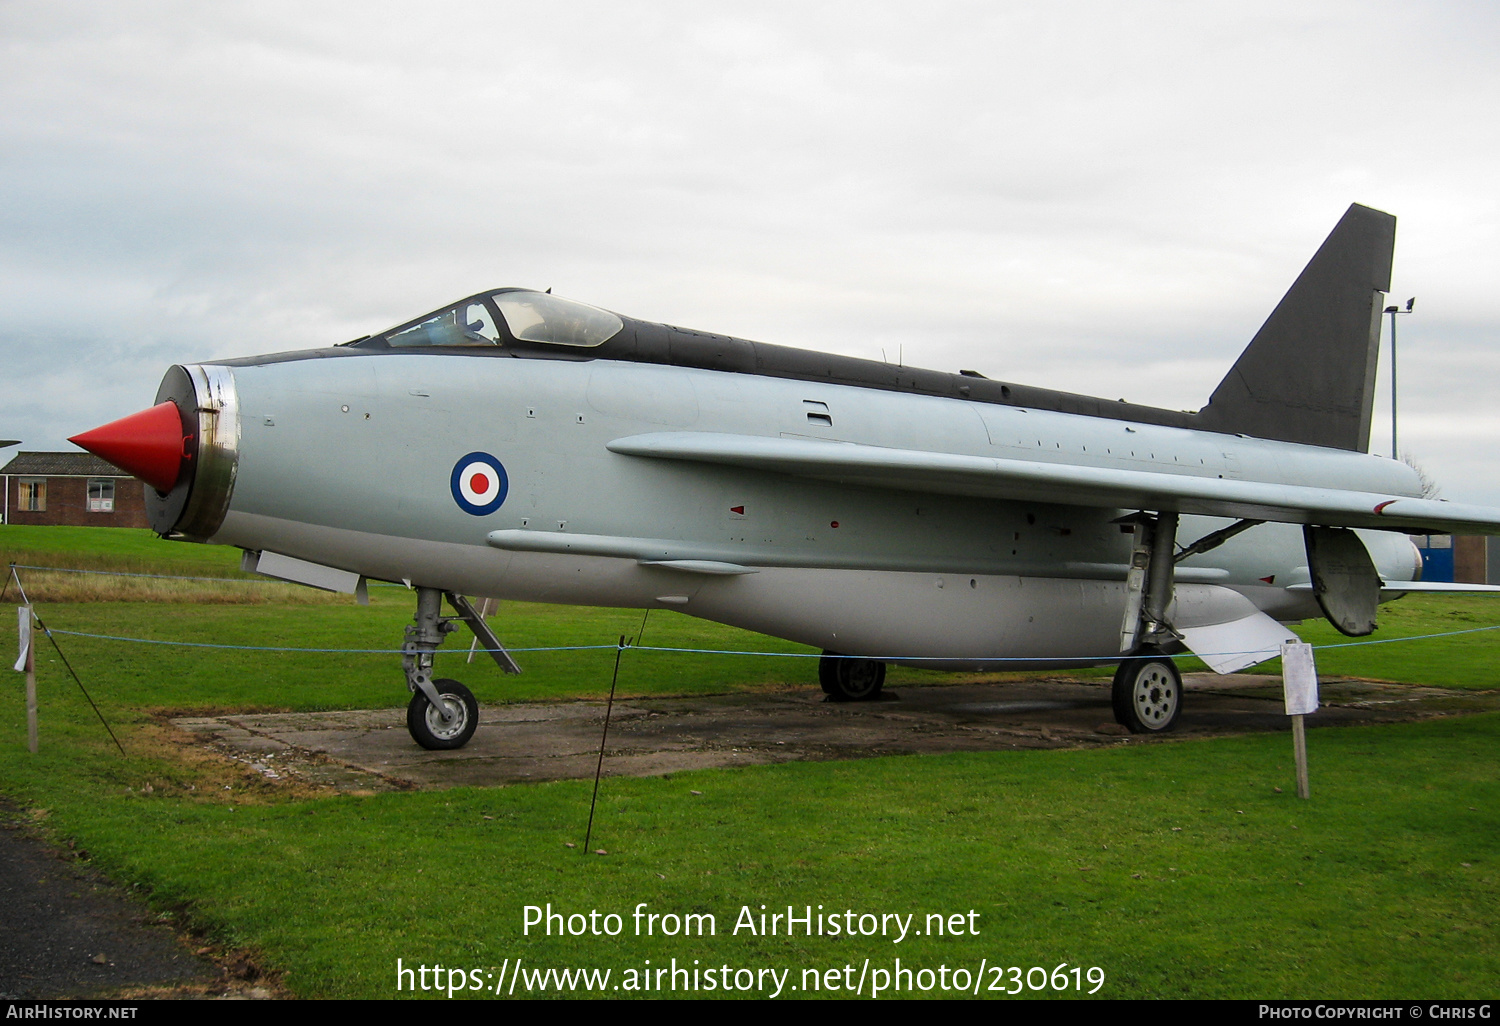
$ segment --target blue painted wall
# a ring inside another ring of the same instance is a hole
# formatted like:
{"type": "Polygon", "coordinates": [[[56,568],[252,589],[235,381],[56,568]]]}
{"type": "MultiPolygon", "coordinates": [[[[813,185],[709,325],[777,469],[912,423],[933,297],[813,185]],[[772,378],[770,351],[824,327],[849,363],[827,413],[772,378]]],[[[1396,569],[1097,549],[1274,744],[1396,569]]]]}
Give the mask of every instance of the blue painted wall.
{"type": "Polygon", "coordinates": [[[1452,582],[1454,578],[1454,551],[1452,547],[1440,548],[1425,547],[1420,539],[1417,543],[1422,556],[1423,564],[1422,581],[1452,582]]]}

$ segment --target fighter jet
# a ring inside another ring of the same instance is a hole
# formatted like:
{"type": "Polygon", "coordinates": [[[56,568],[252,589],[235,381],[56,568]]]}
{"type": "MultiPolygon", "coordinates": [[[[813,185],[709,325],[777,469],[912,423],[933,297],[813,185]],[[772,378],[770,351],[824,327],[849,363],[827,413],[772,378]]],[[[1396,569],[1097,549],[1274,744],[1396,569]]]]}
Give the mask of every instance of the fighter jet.
{"type": "Polygon", "coordinates": [[[357,592],[369,580],[406,582],[417,594],[403,649],[411,736],[424,748],[460,748],[474,733],[479,707],[462,683],[433,677],[433,653],[462,619],[506,670],[519,670],[465,596],[674,610],[821,648],[819,684],[836,701],[877,697],[889,662],[936,668],[1032,668],[1119,664],[1113,683],[1115,717],[1136,733],[1170,730],[1182,709],[1181,677],[1170,655],[1190,650],[1224,673],[1276,656],[1290,622],[1322,615],[1349,636],[1373,632],[1380,599],[1419,588],[1420,559],[1406,532],[1500,533],[1500,510],[1424,499],[1412,468],[1368,453],[1382,296],[1389,289],[1395,218],[1357,204],[1349,209],[1199,412],[1170,411],[1030,387],[969,372],[944,373],[760,343],[635,319],[543,292],[509,287],[475,295],[374,335],[329,348],[171,367],[151,408],[71,439],[145,480],[152,527],[165,537],[238,546],[252,570],[314,586],[357,592]]]}

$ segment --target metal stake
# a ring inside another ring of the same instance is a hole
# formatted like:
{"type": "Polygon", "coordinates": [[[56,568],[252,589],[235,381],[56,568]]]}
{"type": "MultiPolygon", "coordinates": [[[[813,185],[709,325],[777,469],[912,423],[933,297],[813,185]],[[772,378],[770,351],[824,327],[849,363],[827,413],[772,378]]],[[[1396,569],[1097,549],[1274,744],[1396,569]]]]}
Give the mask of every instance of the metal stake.
{"type": "Polygon", "coordinates": [[[621,658],[627,644],[625,636],[619,636],[616,657],[601,740],[589,817],[584,848],[584,853],[588,852],[599,786],[606,741],[618,676],[621,658]]]}

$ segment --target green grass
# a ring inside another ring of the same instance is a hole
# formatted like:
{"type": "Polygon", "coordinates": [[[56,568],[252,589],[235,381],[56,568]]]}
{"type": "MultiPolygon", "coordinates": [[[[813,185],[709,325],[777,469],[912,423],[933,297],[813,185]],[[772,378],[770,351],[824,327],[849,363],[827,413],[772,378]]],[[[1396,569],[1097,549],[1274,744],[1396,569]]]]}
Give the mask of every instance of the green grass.
{"type": "Polygon", "coordinates": [[[186,909],[225,943],[255,947],[302,996],[391,997],[395,961],[486,968],[520,956],[533,965],[640,966],[643,959],[786,968],[879,965],[993,964],[1101,966],[1109,997],[1453,997],[1490,995],[1500,983],[1495,744],[1500,718],[1483,716],[1402,726],[1313,732],[1313,802],[1292,798],[1287,738],[1270,736],[1110,750],[909,757],[607,780],[593,838],[611,853],[600,859],[563,846],[581,841],[590,797],[588,782],[300,801],[187,793],[192,776],[139,758],[117,761],[82,737],[54,738],[23,775],[7,752],[6,779],[118,879],[141,885],[161,907],[186,909]],[[905,913],[979,913],[978,937],[887,940],[728,935],[742,905],[905,913]],[[523,906],[550,903],[565,911],[628,913],[643,900],[655,911],[715,913],[721,935],[699,939],[524,936],[523,906]]]}
{"type": "Polygon", "coordinates": [[[238,549],[220,546],[198,545],[167,541],[146,529],[13,525],[0,525],[0,567],[13,562],[22,564],[213,576],[242,576],[239,571],[240,553],[238,549]]]}
{"type": "MultiPolygon", "coordinates": [[[[1325,621],[1310,621],[1294,629],[1305,640],[1320,648],[1315,659],[1321,676],[1349,676],[1453,688],[1495,689],[1500,686],[1500,630],[1474,630],[1500,626],[1500,595],[1429,594],[1408,596],[1380,607],[1380,628],[1368,639],[1351,639],[1341,635],[1325,621]],[[1459,631],[1476,631],[1468,634],[1395,643],[1355,644],[1350,643],[1447,634],[1459,631]]],[[[1280,673],[1279,660],[1267,664],[1263,672],[1280,673]]]]}
{"type": "MultiPolygon", "coordinates": [[[[397,657],[167,649],[65,637],[59,640],[124,739],[128,756],[118,756],[50,652],[41,650],[42,752],[27,754],[19,674],[0,694],[0,792],[30,807],[41,827],[86,849],[99,867],[225,943],[253,948],[299,996],[394,997],[396,961],[487,970],[519,957],[530,967],[640,968],[671,963],[788,970],[874,967],[1005,966],[1100,966],[1107,976],[1099,997],[1484,997],[1500,986],[1500,763],[1500,716],[1485,715],[1396,726],[1314,730],[1310,736],[1313,801],[1294,798],[1288,737],[1275,735],[1085,751],[1000,752],[772,766],[604,781],[593,843],[607,858],[581,852],[591,785],[587,781],[439,792],[310,798],[253,781],[216,762],[186,758],[162,742],[148,709],[371,707],[405,699],[397,657]],[[978,913],[978,936],[889,939],[730,935],[739,908],[764,904],[884,913],[978,913]],[[549,903],[563,911],[625,915],[625,937],[523,935],[522,907],[549,903]],[[629,914],[641,901],[657,912],[713,912],[720,934],[699,939],[630,936],[629,914]]],[[[406,592],[379,589],[371,606],[212,606],[112,603],[41,607],[51,627],[241,644],[395,648],[411,607],[406,592]]],[[[1437,641],[1320,651],[1320,672],[1492,688],[1499,631],[1437,641]]],[[[622,693],[686,694],[811,682],[812,661],[628,653],[621,671],[622,693]]],[[[522,655],[522,678],[445,654],[439,669],[471,682],[483,702],[598,696],[607,688],[613,651],[522,655]]],[[[640,612],[504,604],[496,623],[512,646],[611,642],[639,630],[640,612]]],[[[1384,607],[1382,634],[1419,634],[1495,622],[1486,599],[1423,597],[1384,607]]],[[[645,629],[648,644],[792,651],[797,647],[656,611],[645,629]]],[[[911,683],[940,676],[907,670],[911,683]]]]}
{"type": "MultiPolygon", "coordinates": [[[[13,563],[27,597],[34,602],[65,603],[115,601],[208,604],[327,604],[336,597],[310,588],[272,582],[261,576],[239,570],[240,550],[217,546],[189,545],[165,541],[147,530],[71,527],[8,526],[0,529],[0,572],[7,572],[13,563]]],[[[15,580],[6,580],[0,594],[16,595],[15,580]]]]}

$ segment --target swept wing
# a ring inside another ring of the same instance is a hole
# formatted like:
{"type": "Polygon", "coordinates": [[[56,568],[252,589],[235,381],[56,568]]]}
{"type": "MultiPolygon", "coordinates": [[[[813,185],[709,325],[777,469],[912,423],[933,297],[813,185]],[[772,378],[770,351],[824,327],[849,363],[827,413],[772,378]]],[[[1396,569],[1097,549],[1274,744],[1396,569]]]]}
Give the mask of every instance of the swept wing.
{"type": "Polygon", "coordinates": [[[656,432],[619,438],[607,444],[610,451],[630,456],[736,466],[808,478],[908,491],[1083,506],[1140,509],[1329,526],[1440,533],[1500,533],[1500,509],[1399,495],[1294,484],[1214,478],[1154,471],[1044,462],[790,438],[699,432],[656,432]]]}

